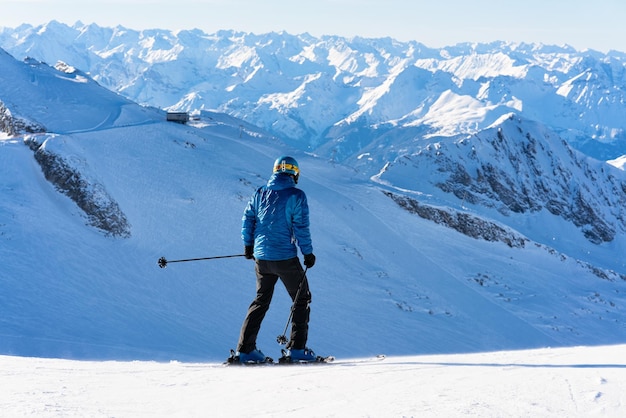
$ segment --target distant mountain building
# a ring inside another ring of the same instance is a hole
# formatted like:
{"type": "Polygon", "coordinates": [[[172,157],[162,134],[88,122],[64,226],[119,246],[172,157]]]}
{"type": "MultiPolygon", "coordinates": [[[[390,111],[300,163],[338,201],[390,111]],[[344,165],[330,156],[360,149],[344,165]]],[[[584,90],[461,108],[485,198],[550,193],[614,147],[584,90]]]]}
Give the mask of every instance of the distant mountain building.
{"type": "Polygon", "coordinates": [[[184,124],[188,122],[189,120],[189,114],[186,112],[167,112],[167,121],[170,121],[184,124]]]}

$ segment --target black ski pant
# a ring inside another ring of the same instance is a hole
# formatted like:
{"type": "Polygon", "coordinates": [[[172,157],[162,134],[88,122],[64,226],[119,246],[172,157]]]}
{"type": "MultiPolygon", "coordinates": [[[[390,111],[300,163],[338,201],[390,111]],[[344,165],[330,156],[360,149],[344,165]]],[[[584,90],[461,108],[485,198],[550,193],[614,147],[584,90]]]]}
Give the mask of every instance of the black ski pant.
{"type": "Polygon", "coordinates": [[[269,308],[277,281],[281,280],[294,303],[290,341],[286,347],[292,349],[303,349],[306,345],[308,334],[308,326],[310,311],[311,296],[306,278],[298,257],[296,257],[291,259],[278,261],[256,260],[255,268],[256,274],[256,296],[250,305],[245,319],[242,326],[237,351],[247,353],[255,349],[257,337],[263,320],[269,308]],[[297,302],[295,299],[302,280],[302,286],[297,302]]]}

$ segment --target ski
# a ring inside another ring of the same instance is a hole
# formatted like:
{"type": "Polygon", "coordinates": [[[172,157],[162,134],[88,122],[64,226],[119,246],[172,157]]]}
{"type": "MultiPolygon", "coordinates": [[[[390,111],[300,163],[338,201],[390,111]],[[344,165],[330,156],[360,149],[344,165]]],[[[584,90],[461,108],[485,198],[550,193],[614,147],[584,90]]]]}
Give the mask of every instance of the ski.
{"type": "Polygon", "coordinates": [[[355,365],[363,363],[370,363],[375,362],[382,361],[386,359],[386,355],[384,354],[379,354],[377,355],[372,357],[366,358],[350,359],[342,360],[335,364],[348,365],[355,365]]]}
{"type": "Polygon", "coordinates": [[[230,351],[230,355],[222,365],[259,366],[286,365],[301,365],[324,364],[335,363],[333,364],[348,366],[352,365],[382,361],[386,359],[386,354],[380,354],[369,358],[353,359],[346,359],[335,362],[336,358],[332,355],[324,356],[318,356],[313,360],[292,360],[285,349],[281,349],[281,357],[276,361],[270,357],[266,357],[264,361],[250,362],[241,362],[239,358],[236,354],[235,350],[231,349],[230,351]]]}

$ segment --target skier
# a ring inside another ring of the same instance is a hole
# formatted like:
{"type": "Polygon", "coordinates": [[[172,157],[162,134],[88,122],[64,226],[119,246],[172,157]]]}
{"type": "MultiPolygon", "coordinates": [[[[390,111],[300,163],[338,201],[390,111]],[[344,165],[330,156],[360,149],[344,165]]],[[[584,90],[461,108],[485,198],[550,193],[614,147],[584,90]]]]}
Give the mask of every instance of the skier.
{"type": "Polygon", "coordinates": [[[256,346],[256,341],[263,319],[270,305],[276,283],[280,278],[293,302],[292,328],[287,353],[293,361],[315,361],[316,357],[312,350],[306,348],[311,297],[304,271],[297,256],[297,246],[304,256],[304,265],[308,268],[314,267],[315,259],[309,227],[309,209],[305,193],[296,187],[300,172],[297,160],[288,156],[282,156],[275,161],[272,175],[267,184],[257,189],[246,206],[242,220],[242,236],[246,258],[255,260],[256,283],[257,293],[249,308],[241,329],[236,355],[241,363],[263,363],[269,360],[256,346]],[[302,285],[298,299],[295,300],[300,285],[302,285]]]}

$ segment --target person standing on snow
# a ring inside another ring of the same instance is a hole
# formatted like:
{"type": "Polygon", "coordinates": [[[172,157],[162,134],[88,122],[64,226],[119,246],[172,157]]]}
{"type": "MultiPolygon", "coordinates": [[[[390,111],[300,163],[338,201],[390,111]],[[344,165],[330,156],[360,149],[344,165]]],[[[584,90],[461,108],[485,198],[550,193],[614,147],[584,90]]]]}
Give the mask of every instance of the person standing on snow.
{"type": "Polygon", "coordinates": [[[241,329],[236,355],[241,363],[264,363],[267,357],[256,347],[256,341],[262,322],[271,302],[276,282],[281,279],[294,304],[291,332],[287,355],[293,360],[315,361],[316,355],[306,347],[310,309],[311,295],[305,273],[297,256],[298,246],[304,257],[304,265],[310,269],[315,263],[309,225],[309,209],[305,193],[296,187],[300,172],[297,160],[288,156],[282,156],[275,161],[272,175],[267,184],[257,189],[246,206],[242,220],[242,235],[246,259],[255,259],[256,285],[256,296],[250,305],[241,329]],[[296,299],[300,285],[303,285],[297,301],[296,299]]]}

